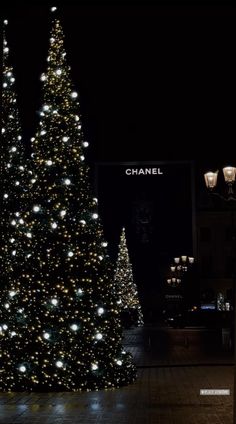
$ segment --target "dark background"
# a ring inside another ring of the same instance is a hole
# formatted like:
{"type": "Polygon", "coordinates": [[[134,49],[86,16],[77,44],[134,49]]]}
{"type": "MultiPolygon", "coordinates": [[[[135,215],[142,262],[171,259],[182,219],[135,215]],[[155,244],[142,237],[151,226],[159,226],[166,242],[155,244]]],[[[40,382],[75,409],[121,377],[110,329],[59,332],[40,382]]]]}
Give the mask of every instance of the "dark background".
{"type": "MultiPolygon", "coordinates": [[[[14,67],[24,139],[30,155],[30,139],[34,134],[39,117],[37,113],[41,105],[40,93],[41,87],[40,74],[45,71],[51,21],[50,6],[58,5],[58,15],[62,22],[65,34],[65,45],[75,87],[79,91],[83,126],[85,137],[90,143],[87,156],[92,172],[92,182],[95,178],[95,164],[100,162],[149,161],[193,160],[196,175],[194,183],[198,199],[204,189],[203,172],[234,163],[235,122],[236,74],[235,61],[236,39],[236,10],[233,2],[199,2],[121,1],[66,1],[59,3],[21,2],[17,5],[8,4],[2,5],[2,17],[9,20],[7,31],[12,63],[14,67]]],[[[186,168],[178,169],[173,164],[173,169],[161,185],[152,177],[133,177],[125,180],[120,174],[122,167],[99,168],[97,185],[99,196],[100,211],[104,221],[105,233],[111,244],[111,253],[114,258],[121,225],[126,224],[132,260],[140,265],[135,268],[136,278],[141,287],[155,287],[160,271],[156,265],[157,258],[183,254],[182,249],[192,249],[192,219],[190,183],[189,175],[183,175],[186,168]],[[137,244],[134,220],[143,205],[150,211],[152,223],[149,230],[149,244],[137,244]],[[178,236],[181,229],[182,237],[178,236]],[[177,208],[182,204],[182,210],[177,208]],[[167,225],[160,225],[162,221],[167,225]],[[168,235],[166,229],[169,224],[168,235]]]]}
{"type": "MultiPolygon", "coordinates": [[[[68,60],[71,65],[73,81],[81,96],[81,109],[86,137],[92,143],[89,152],[92,162],[99,160],[116,160],[191,159],[199,159],[211,164],[212,156],[230,158],[229,142],[235,140],[235,50],[236,42],[235,25],[236,13],[234,2],[186,2],[134,1],[75,1],[65,0],[59,4],[59,15],[64,27],[68,60]]],[[[45,70],[49,36],[50,20],[49,4],[57,6],[58,2],[21,2],[16,5],[6,1],[2,6],[2,17],[9,19],[8,36],[15,72],[24,134],[27,140],[33,135],[39,117],[35,113],[40,107],[40,74],[45,70]]]]}

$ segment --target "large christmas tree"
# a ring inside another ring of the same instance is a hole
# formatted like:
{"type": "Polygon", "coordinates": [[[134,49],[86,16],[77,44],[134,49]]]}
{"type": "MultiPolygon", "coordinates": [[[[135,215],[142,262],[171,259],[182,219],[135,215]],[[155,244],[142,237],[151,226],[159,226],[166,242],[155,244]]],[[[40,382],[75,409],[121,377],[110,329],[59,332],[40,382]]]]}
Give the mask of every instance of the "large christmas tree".
{"type": "Polygon", "coordinates": [[[97,199],[92,196],[89,186],[88,168],[85,162],[84,151],[88,144],[83,137],[79,109],[78,94],[73,87],[70,76],[70,69],[67,64],[62,27],[58,19],[54,19],[52,27],[46,72],[40,77],[43,82],[43,103],[38,130],[33,140],[35,176],[33,194],[27,211],[21,213],[22,225],[17,224],[18,236],[22,244],[26,239],[27,259],[21,264],[14,267],[14,279],[3,292],[0,309],[1,334],[0,383],[1,390],[77,390],[116,387],[130,383],[135,379],[135,368],[130,354],[124,351],[121,344],[122,333],[116,301],[113,291],[112,269],[107,254],[107,244],[104,238],[98,214],[97,199]]]}
{"type": "Polygon", "coordinates": [[[16,219],[19,218],[19,209],[24,208],[24,203],[26,200],[26,187],[30,177],[27,164],[24,145],[22,141],[21,128],[15,86],[15,78],[13,72],[13,68],[10,62],[10,52],[6,37],[7,19],[3,23],[3,54],[2,85],[1,118],[1,134],[0,187],[1,192],[0,199],[0,229],[1,233],[0,252],[0,262],[1,288],[8,282],[12,271],[12,261],[16,261],[20,259],[16,254],[16,245],[20,246],[15,239],[15,231],[16,219]]]}
{"type": "Polygon", "coordinates": [[[125,314],[129,314],[131,319],[131,323],[138,325],[143,325],[143,316],[140,304],[138,295],[137,286],[134,281],[132,267],[130,260],[129,255],[126,239],[125,228],[122,228],[121,236],[120,239],[118,255],[115,274],[115,287],[118,299],[118,303],[122,317],[123,314],[125,320],[125,314]]]}

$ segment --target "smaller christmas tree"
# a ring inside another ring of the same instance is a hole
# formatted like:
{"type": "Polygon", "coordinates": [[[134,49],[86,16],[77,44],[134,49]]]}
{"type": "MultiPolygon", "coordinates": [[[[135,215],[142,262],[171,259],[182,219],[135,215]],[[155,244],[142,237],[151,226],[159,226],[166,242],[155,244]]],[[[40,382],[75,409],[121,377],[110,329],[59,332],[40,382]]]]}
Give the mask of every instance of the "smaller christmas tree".
{"type": "Polygon", "coordinates": [[[134,281],[133,276],[132,266],[130,260],[127,245],[125,232],[125,228],[122,229],[119,246],[118,257],[116,266],[115,277],[115,283],[116,293],[118,297],[118,303],[120,307],[120,311],[121,317],[126,315],[133,324],[139,326],[143,324],[143,316],[141,308],[139,301],[137,287],[134,281]]]}

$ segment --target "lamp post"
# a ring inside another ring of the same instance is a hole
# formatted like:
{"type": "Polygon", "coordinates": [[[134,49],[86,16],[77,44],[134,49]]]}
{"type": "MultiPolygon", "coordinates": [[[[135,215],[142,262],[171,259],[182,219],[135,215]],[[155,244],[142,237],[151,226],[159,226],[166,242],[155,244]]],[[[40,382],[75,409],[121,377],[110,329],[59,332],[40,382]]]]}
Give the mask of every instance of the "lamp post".
{"type": "MultiPolygon", "coordinates": [[[[214,172],[210,171],[204,174],[205,183],[207,188],[211,194],[217,196],[229,205],[231,209],[231,217],[232,241],[232,245],[233,255],[235,255],[235,245],[234,222],[234,206],[236,199],[236,195],[233,188],[235,182],[236,172],[236,168],[231,166],[227,166],[222,169],[223,173],[224,180],[226,185],[224,194],[222,194],[216,190],[218,179],[218,170],[214,172]]],[[[236,424],[236,283],[235,266],[233,269],[233,282],[234,302],[233,306],[234,310],[234,386],[233,393],[233,424],[236,424]]]]}

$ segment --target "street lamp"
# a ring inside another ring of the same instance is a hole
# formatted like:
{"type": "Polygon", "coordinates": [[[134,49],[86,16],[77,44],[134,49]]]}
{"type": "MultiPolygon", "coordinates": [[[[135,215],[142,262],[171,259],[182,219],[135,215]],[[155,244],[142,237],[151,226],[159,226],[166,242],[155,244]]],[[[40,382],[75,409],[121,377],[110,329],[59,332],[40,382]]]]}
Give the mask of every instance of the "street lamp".
{"type": "Polygon", "coordinates": [[[185,273],[188,269],[188,265],[194,263],[194,258],[186,255],[182,255],[182,256],[174,258],[174,263],[177,264],[173,266],[172,264],[171,269],[171,270],[176,271],[174,270],[180,271],[184,271],[185,273]]]}
{"type": "Polygon", "coordinates": [[[176,287],[181,283],[181,279],[180,278],[172,277],[171,278],[167,278],[167,280],[166,280],[168,285],[172,287],[176,287]]]}
{"type": "MultiPolygon", "coordinates": [[[[216,189],[218,178],[218,170],[215,172],[210,171],[204,174],[205,183],[207,188],[210,192],[212,194],[218,197],[229,204],[231,208],[232,216],[232,241],[235,242],[234,227],[233,219],[234,217],[234,203],[236,200],[236,196],[234,191],[233,186],[235,182],[236,172],[236,167],[227,166],[222,169],[227,189],[224,195],[216,191],[216,189]]],[[[233,424],[236,424],[236,281],[235,268],[233,271],[233,278],[234,300],[234,361],[234,388],[233,417],[233,424]]],[[[235,254],[234,249],[234,243],[232,244],[233,254],[235,254]]]]}

